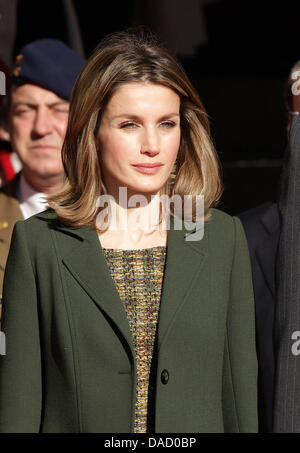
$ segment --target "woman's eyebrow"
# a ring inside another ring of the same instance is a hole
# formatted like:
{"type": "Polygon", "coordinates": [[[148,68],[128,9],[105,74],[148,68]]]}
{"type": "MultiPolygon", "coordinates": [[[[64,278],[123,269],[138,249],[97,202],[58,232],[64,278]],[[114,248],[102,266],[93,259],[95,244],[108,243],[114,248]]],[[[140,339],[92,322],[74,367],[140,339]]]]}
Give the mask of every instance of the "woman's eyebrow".
{"type": "MultiPolygon", "coordinates": [[[[117,115],[112,117],[112,119],[117,119],[124,118],[133,120],[137,121],[142,119],[143,118],[139,116],[134,114],[124,113],[117,115]]],[[[172,113],[165,114],[157,120],[161,121],[173,117],[180,117],[180,114],[177,112],[170,112],[172,113]]]]}
{"type": "Polygon", "coordinates": [[[177,111],[176,113],[171,113],[164,115],[160,118],[159,117],[159,121],[163,121],[163,120],[175,117],[178,117],[179,119],[180,115],[177,111]]]}
{"type": "Polygon", "coordinates": [[[116,115],[111,118],[114,119],[118,119],[123,118],[135,120],[139,120],[141,118],[138,115],[126,113],[121,113],[123,114],[116,115]]]}

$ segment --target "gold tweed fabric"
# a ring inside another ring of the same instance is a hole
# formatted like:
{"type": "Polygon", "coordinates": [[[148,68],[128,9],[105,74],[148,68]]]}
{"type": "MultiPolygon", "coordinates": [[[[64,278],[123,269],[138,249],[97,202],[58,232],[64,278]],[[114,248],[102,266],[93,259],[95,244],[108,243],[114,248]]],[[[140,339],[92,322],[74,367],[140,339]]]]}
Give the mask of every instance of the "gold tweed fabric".
{"type": "Polygon", "coordinates": [[[139,433],[149,432],[152,419],[149,424],[149,419],[153,417],[153,404],[150,400],[154,395],[154,385],[155,377],[150,379],[151,366],[155,353],[154,349],[159,311],[162,285],[167,248],[163,245],[151,248],[131,250],[115,249],[103,249],[106,260],[120,297],[125,309],[133,339],[136,357],[137,371],[137,381],[134,432],[139,433]]]}

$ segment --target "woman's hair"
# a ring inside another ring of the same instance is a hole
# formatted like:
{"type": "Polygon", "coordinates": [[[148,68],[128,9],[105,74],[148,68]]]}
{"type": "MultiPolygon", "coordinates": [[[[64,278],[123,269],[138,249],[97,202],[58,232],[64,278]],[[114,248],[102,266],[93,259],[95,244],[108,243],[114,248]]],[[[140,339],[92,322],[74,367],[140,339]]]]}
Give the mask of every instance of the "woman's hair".
{"type": "MultiPolygon", "coordinates": [[[[185,195],[192,195],[195,203],[195,195],[203,195],[205,215],[209,208],[216,205],[222,193],[222,185],[220,179],[218,158],[210,138],[209,122],[203,104],[180,64],[151,32],[143,29],[131,29],[106,36],[95,49],[76,80],[71,96],[69,120],[62,152],[62,159],[66,175],[65,184],[61,192],[48,199],[49,205],[54,209],[63,223],[71,226],[94,225],[99,211],[97,200],[100,195],[107,193],[102,176],[102,170],[99,160],[99,145],[96,137],[103,112],[111,96],[121,85],[135,82],[159,84],[174,90],[180,96],[181,142],[174,169],[161,193],[171,196],[178,193],[183,200],[185,195]]],[[[170,211],[174,215],[172,205],[170,211]]]]}

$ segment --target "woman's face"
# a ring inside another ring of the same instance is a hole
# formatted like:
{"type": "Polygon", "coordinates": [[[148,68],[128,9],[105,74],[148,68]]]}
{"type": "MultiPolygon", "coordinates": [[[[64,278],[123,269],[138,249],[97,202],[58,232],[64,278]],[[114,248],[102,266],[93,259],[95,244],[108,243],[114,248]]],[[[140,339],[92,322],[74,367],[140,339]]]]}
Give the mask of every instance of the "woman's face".
{"type": "Polygon", "coordinates": [[[110,99],[103,114],[98,132],[99,152],[104,182],[109,194],[118,197],[119,186],[127,187],[128,193],[143,194],[147,195],[158,193],[165,184],[170,174],[177,155],[180,143],[180,98],[173,90],[161,85],[142,83],[129,83],[121,86],[110,99]]]}

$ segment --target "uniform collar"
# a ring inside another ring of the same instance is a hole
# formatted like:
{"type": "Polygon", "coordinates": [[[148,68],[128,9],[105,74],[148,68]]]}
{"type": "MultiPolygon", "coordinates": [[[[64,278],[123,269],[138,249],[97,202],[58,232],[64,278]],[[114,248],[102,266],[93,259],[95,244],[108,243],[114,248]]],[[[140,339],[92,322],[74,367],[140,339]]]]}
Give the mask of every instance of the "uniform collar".
{"type": "Polygon", "coordinates": [[[48,207],[47,203],[45,199],[46,195],[42,193],[36,191],[33,187],[29,185],[24,176],[22,172],[21,174],[18,195],[18,199],[20,204],[20,208],[22,212],[25,220],[31,216],[43,211],[48,207]]]}

